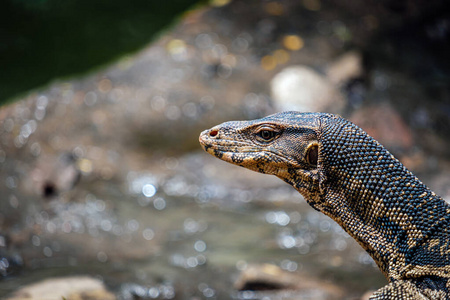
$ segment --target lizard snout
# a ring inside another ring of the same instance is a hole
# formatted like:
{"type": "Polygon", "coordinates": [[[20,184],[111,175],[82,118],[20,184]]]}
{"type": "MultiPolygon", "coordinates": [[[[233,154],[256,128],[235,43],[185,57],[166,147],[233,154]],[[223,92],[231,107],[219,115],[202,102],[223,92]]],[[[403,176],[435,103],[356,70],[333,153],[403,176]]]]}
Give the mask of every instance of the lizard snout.
{"type": "Polygon", "coordinates": [[[200,135],[200,141],[201,141],[208,138],[218,138],[219,136],[219,129],[217,126],[210,129],[206,130],[204,130],[200,135]]]}
{"type": "Polygon", "coordinates": [[[216,139],[219,137],[219,131],[217,127],[213,127],[213,128],[202,131],[199,137],[199,141],[202,146],[209,145],[211,142],[211,140],[216,139]]]}

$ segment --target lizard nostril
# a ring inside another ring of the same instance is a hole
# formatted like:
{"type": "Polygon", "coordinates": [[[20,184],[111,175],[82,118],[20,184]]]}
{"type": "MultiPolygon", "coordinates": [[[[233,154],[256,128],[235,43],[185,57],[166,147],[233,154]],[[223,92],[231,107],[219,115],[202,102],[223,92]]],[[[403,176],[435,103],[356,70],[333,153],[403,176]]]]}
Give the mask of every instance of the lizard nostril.
{"type": "Polygon", "coordinates": [[[212,138],[213,137],[217,136],[218,132],[218,130],[211,130],[209,134],[212,138]]]}

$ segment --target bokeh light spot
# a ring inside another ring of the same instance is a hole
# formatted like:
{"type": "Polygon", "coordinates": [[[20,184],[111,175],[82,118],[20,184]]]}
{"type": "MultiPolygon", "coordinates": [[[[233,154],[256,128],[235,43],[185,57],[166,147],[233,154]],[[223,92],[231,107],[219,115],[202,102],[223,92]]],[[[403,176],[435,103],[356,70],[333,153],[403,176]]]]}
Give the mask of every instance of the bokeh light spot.
{"type": "Polygon", "coordinates": [[[175,55],[182,54],[186,49],[186,43],[182,40],[178,39],[174,39],[170,41],[169,41],[166,47],[167,50],[170,54],[175,55]]]}
{"type": "Polygon", "coordinates": [[[265,8],[266,12],[272,15],[279,16],[283,14],[284,13],[284,9],[282,4],[278,2],[270,2],[266,4],[264,8],[265,8]]]}
{"type": "Polygon", "coordinates": [[[78,162],[78,167],[83,173],[87,174],[91,173],[93,169],[92,163],[93,162],[87,159],[80,159],[78,162]]]}
{"type": "Polygon", "coordinates": [[[285,50],[281,49],[277,49],[273,54],[274,59],[275,58],[277,64],[284,64],[288,62],[290,58],[290,57],[289,53],[285,50]]]}
{"type": "Polygon", "coordinates": [[[282,42],[284,47],[289,50],[294,51],[300,50],[304,46],[304,42],[302,38],[300,36],[294,35],[287,35],[283,38],[283,42],[282,42]]]}
{"type": "Polygon", "coordinates": [[[157,190],[156,189],[154,185],[150,184],[145,184],[142,189],[142,194],[143,192],[144,196],[149,198],[153,197],[156,193],[157,190]]]}
{"type": "Polygon", "coordinates": [[[106,78],[104,79],[102,79],[98,84],[98,88],[100,92],[104,93],[108,93],[112,88],[112,81],[106,78]]]}
{"type": "Polygon", "coordinates": [[[321,4],[320,0],[303,0],[303,4],[306,9],[313,11],[317,11],[321,9],[321,4]]]}
{"type": "Polygon", "coordinates": [[[194,245],[194,249],[198,252],[204,252],[206,249],[206,243],[204,241],[200,240],[196,241],[194,245]]]}
{"type": "Polygon", "coordinates": [[[230,0],[211,0],[210,3],[211,6],[218,7],[224,6],[230,3],[232,1],[230,0]]]}
{"type": "Polygon", "coordinates": [[[261,67],[266,70],[271,70],[275,68],[276,66],[276,61],[274,57],[272,56],[266,55],[268,56],[264,56],[261,60],[261,67]]]}

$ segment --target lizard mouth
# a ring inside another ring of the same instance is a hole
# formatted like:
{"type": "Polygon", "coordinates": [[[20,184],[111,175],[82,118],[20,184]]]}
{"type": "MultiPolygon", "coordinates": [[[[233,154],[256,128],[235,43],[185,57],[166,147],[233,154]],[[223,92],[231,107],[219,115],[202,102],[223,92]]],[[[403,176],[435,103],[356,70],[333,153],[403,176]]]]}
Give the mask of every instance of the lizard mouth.
{"type": "Polygon", "coordinates": [[[258,150],[251,146],[246,143],[225,138],[219,137],[217,131],[213,129],[202,131],[199,137],[199,141],[203,149],[207,152],[217,157],[222,158],[224,154],[231,154],[247,152],[258,152],[258,150]]]}
{"type": "Polygon", "coordinates": [[[256,164],[260,161],[265,161],[263,162],[271,161],[279,163],[283,161],[292,166],[296,166],[296,162],[287,157],[284,156],[277,151],[265,149],[263,150],[259,147],[247,142],[228,139],[227,136],[222,136],[219,131],[212,128],[213,129],[206,130],[201,133],[199,137],[199,141],[203,149],[208,153],[220,159],[237,165],[256,164]]]}

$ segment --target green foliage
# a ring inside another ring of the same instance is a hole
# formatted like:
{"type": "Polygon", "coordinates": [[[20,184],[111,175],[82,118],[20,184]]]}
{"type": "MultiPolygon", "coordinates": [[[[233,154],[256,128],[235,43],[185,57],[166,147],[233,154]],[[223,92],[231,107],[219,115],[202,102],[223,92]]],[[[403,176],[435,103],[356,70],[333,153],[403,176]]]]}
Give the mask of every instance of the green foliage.
{"type": "Polygon", "coordinates": [[[56,78],[80,74],[130,52],[137,50],[150,41],[163,29],[172,23],[176,17],[200,1],[196,0],[175,0],[167,1],[145,0],[40,0],[5,0],[0,11],[1,25],[0,32],[0,104],[5,103],[8,99],[26,91],[43,85],[56,78]]]}

